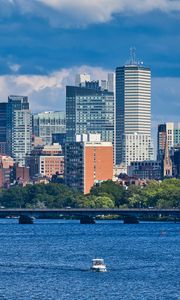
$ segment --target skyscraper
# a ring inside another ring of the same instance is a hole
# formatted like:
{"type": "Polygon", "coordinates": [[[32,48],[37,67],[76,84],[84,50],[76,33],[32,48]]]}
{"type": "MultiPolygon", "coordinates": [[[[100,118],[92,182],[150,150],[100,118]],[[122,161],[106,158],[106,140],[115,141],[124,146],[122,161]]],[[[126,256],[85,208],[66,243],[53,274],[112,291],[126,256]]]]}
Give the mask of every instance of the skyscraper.
{"type": "Polygon", "coordinates": [[[7,152],[7,103],[0,103],[0,153],[2,154],[6,154],[7,152]]]}
{"type": "Polygon", "coordinates": [[[141,64],[137,63],[133,58],[130,63],[124,66],[116,68],[116,164],[124,163],[128,166],[131,161],[135,161],[148,160],[152,159],[151,136],[151,72],[149,67],[145,67],[141,64]]]}
{"type": "Polygon", "coordinates": [[[32,132],[32,117],[30,109],[29,111],[29,106],[28,97],[24,96],[8,96],[7,119],[7,146],[8,154],[12,156],[15,162],[24,165],[25,163],[25,156],[31,152],[32,132]]]}
{"type": "MultiPolygon", "coordinates": [[[[93,81],[92,88],[71,86],[66,86],[66,118],[67,142],[71,142],[75,140],[75,135],[79,134],[94,133],[101,133],[101,141],[105,141],[114,142],[114,95],[112,92],[104,91],[100,90],[99,86],[95,85],[93,81]]],[[[90,83],[87,85],[90,86],[90,83]]]]}

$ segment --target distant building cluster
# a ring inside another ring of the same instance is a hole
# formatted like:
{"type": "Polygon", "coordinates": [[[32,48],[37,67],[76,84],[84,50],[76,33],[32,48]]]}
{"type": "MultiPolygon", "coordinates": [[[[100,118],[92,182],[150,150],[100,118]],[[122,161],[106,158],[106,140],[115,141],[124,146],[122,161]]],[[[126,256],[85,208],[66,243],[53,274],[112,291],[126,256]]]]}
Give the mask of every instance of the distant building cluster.
{"type": "Polygon", "coordinates": [[[62,182],[82,192],[86,195],[94,185],[106,180],[116,180],[120,182],[143,182],[147,180],[161,180],[168,177],[175,177],[180,178],[180,123],[167,123],[159,124],[157,130],[157,157],[155,157],[151,132],[151,70],[133,59],[124,66],[117,67],[114,73],[107,74],[107,78],[100,81],[91,80],[90,74],[77,74],[74,86],[66,86],[66,111],[49,111],[32,114],[27,96],[12,95],[8,97],[8,102],[0,102],[0,188],[9,188],[12,184],[25,185],[29,183],[50,182],[62,182]]]}

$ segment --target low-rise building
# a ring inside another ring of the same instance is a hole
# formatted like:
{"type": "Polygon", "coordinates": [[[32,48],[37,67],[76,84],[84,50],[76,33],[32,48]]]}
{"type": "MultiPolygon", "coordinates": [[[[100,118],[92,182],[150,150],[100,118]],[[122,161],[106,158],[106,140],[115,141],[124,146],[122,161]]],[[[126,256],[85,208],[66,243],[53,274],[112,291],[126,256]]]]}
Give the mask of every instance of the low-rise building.
{"type": "Polygon", "coordinates": [[[128,176],[138,178],[140,179],[159,180],[162,178],[162,162],[160,161],[134,161],[136,162],[131,162],[131,164],[128,168],[128,176]]]}
{"type": "Polygon", "coordinates": [[[35,147],[29,156],[26,157],[26,166],[29,166],[30,170],[30,176],[33,180],[33,178],[38,176],[50,178],[55,174],[59,174],[64,175],[64,157],[62,154],[62,149],[60,145],[58,144],[54,144],[52,145],[48,145],[35,147]]]}
{"type": "Polygon", "coordinates": [[[0,155],[0,188],[5,188],[10,186],[11,180],[13,176],[13,172],[14,160],[10,156],[4,155],[0,155]]]}
{"type": "Polygon", "coordinates": [[[29,172],[29,167],[23,166],[21,166],[17,165],[17,167],[16,165],[14,169],[15,173],[14,171],[15,175],[14,173],[15,176],[14,176],[17,184],[24,186],[29,183],[30,179],[29,172]]]}

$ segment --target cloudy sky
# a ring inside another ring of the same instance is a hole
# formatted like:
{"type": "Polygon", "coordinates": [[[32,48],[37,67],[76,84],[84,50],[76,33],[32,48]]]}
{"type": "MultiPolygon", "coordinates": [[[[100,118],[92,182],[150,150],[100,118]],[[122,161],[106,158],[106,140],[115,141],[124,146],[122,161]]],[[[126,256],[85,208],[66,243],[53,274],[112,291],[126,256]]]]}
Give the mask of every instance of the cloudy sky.
{"type": "Polygon", "coordinates": [[[153,122],[172,121],[178,121],[180,113],[180,0],[45,0],[0,0],[0,101],[6,101],[9,94],[20,94],[29,95],[32,111],[53,110],[60,110],[65,108],[65,84],[73,84],[75,74],[81,72],[89,72],[94,79],[106,79],[106,73],[127,62],[129,58],[129,48],[132,46],[136,47],[138,58],[152,69],[152,104],[153,122]]]}

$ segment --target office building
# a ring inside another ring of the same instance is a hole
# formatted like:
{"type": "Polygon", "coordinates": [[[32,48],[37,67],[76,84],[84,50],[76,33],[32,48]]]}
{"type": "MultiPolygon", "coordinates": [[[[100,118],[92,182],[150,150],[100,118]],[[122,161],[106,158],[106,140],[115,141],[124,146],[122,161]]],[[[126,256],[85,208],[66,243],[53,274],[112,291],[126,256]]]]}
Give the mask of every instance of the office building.
{"type": "Polygon", "coordinates": [[[30,109],[29,111],[29,106],[28,97],[24,96],[18,96],[8,96],[7,115],[7,151],[10,156],[12,156],[15,162],[23,166],[25,162],[25,156],[31,152],[32,132],[32,117],[30,109]]]}
{"type": "Polygon", "coordinates": [[[166,140],[167,138],[168,149],[171,150],[172,148],[177,146],[180,145],[180,123],[166,122],[168,123],[160,124],[158,125],[157,142],[157,158],[160,160],[162,160],[164,156],[165,150],[166,140]]]}
{"type": "Polygon", "coordinates": [[[123,144],[122,155],[123,165],[124,163],[126,167],[130,165],[132,161],[141,161],[152,160],[153,156],[153,151],[152,147],[151,138],[149,135],[138,134],[134,133],[135,134],[125,134],[123,137],[123,144]]]}
{"type": "Polygon", "coordinates": [[[172,159],[173,167],[173,177],[175,177],[180,178],[180,145],[176,146],[173,149],[171,159],[172,159]]]}
{"type": "Polygon", "coordinates": [[[43,138],[42,139],[44,144],[52,144],[52,134],[57,133],[65,133],[66,131],[66,123],[65,112],[61,111],[47,111],[49,112],[44,112],[33,115],[33,134],[37,137],[43,138]]]}
{"type": "Polygon", "coordinates": [[[52,144],[56,143],[60,144],[62,148],[62,152],[64,153],[65,149],[66,137],[66,133],[55,133],[53,134],[52,135],[52,144]]]}
{"type": "Polygon", "coordinates": [[[107,80],[101,80],[101,89],[102,91],[107,90],[108,90],[108,84],[107,80]]]}
{"type": "Polygon", "coordinates": [[[180,145],[180,123],[174,123],[174,146],[176,146],[180,145]]]}
{"type": "Polygon", "coordinates": [[[114,142],[114,93],[106,91],[102,91],[99,87],[95,88],[80,87],[72,86],[66,86],[66,128],[67,134],[66,138],[67,142],[71,142],[75,140],[75,136],[79,134],[97,133],[101,133],[101,140],[104,141],[114,142]]]}
{"type": "Polygon", "coordinates": [[[7,152],[7,103],[0,103],[0,153],[2,154],[6,154],[7,152]]]}
{"type": "Polygon", "coordinates": [[[102,91],[106,90],[110,92],[113,92],[114,94],[115,90],[115,73],[108,73],[107,76],[107,80],[101,80],[101,90],[104,90],[102,91]]]}
{"type": "Polygon", "coordinates": [[[116,164],[124,163],[129,165],[131,161],[144,160],[151,160],[153,155],[151,140],[151,72],[149,67],[145,67],[133,60],[130,63],[122,67],[117,67],[116,70],[116,138],[115,142],[116,144],[116,164]]]}
{"type": "Polygon", "coordinates": [[[160,124],[158,125],[157,142],[157,159],[161,161],[162,161],[162,160],[164,156],[164,152],[166,143],[166,124],[160,124]]]}
{"type": "Polygon", "coordinates": [[[64,157],[62,154],[62,149],[60,145],[58,144],[54,144],[52,145],[38,146],[34,148],[31,152],[31,154],[26,157],[26,164],[30,169],[30,175],[31,179],[34,179],[34,177],[46,177],[51,178],[53,175],[58,174],[64,176],[64,157]]]}
{"type": "Polygon", "coordinates": [[[113,71],[112,73],[108,73],[107,88],[109,92],[113,92],[114,94],[115,90],[115,74],[113,71]]]}
{"type": "Polygon", "coordinates": [[[65,145],[66,139],[66,133],[53,133],[52,136],[52,143],[58,143],[62,146],[63,145],[65,145]]]}
{"type": "Polygon", "coordinates": [[[100,142],[100,134],[91,134],[87,135],[76,136],[76,142],[71,142],[66,144],[65,157],[65,183],[70,186],[84,193],[85,194],[89,193],[94,184],[101,182],[101,181],[112,180],[113,176],[113,148],[112,143],[108,142],[100,142]]]}
{"type": "Polygon", "coordinates": [[[101,90],[106,90],[110,92],[113,92],[114,94],[115,90],[115,73],[108,73],[107,76],[107,80],[101,80],[101,90]]]}

